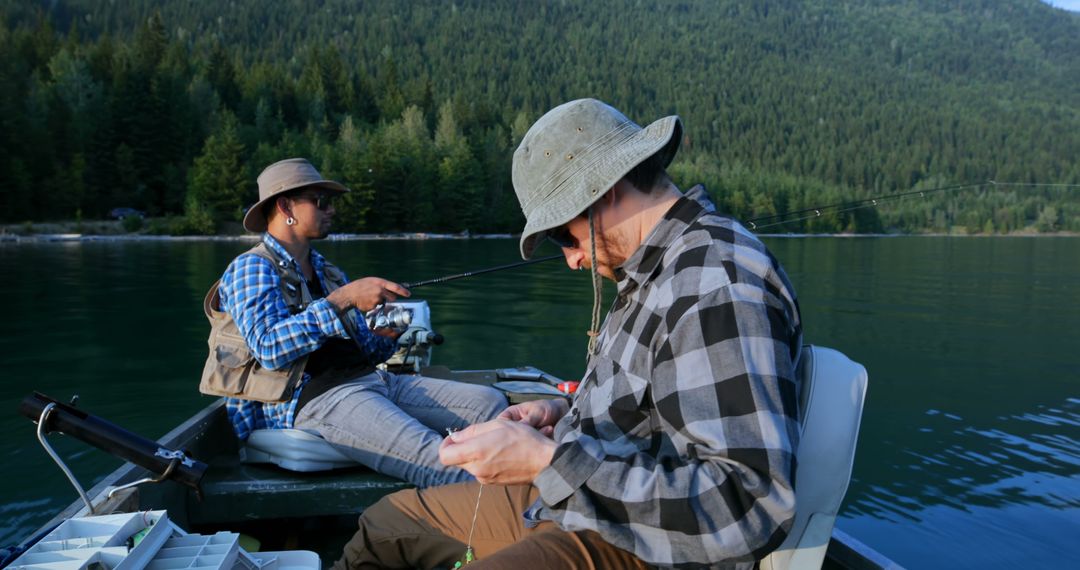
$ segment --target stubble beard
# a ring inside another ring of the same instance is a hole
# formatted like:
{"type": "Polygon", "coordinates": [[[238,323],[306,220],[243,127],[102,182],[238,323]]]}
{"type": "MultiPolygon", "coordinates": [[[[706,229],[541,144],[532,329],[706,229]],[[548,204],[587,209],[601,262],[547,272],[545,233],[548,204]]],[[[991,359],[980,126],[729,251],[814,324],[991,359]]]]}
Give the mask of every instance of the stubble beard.
{"type": "Polygon", "coordinates": [[[627,258],[619,252],[626,251],[627,241],[622,235],[606,236],[597,234],[596,254],[597,272],[602,276],[610,280],[615,281],[615,269],[623,265],[627,258]]]}

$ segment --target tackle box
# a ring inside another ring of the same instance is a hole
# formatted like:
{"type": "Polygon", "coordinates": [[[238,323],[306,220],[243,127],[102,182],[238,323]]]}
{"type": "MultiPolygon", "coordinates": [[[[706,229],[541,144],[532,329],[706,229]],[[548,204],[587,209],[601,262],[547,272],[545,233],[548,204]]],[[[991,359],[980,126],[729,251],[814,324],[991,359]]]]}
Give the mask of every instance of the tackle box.
{"type": "Polygon", "coordinates": [[[315,553],[306,551],[248,553],[239,547],[239,534],[222,532],[211,535],[189,534],[170,522],[165,511],[140,512],[75,518],[65,521],[8,565],[10,570],[320,570],[321,562],[315,553]]]}

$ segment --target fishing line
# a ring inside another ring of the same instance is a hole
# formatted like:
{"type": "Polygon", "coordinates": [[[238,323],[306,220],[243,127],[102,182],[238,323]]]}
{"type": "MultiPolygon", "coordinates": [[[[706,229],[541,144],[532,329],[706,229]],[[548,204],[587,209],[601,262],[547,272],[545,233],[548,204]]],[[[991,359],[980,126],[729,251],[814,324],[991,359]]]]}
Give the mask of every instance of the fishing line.
{"type": "Polygon", "coordinates": [[[463,565],[472,563],[475,559],[472,543],[474,533],[484,484],[481,482],[478,492],[471,525],[467,543],[467,549],[465,555],[464,562],[460,561],[455,564],[454,568],[459,568],[463,565]]]}
{"type": "MultiPolygon", "coordinates": [[[[459,569],[464,565],[470,564],[475,561],[475,557],[472,545],[472,541],[475,529],[484,484],[480,483],[467,542],[467,548],[463,560],[459,560],[454,564],[453,569],[459,569]]],[[[445,429],[448,437],[452,436],[457,430],[451,426],[445,429]]]]}
{"type": "Polygon", "coordinates": [[[1026,183],[1004,182],[999,182],[992,180],[988,180],[987,184],[998,186],[1010,186],[1033,187],[1049,187],[1072,188],[1080,188],[1080,184],[1060,183],[1026,183]]]}

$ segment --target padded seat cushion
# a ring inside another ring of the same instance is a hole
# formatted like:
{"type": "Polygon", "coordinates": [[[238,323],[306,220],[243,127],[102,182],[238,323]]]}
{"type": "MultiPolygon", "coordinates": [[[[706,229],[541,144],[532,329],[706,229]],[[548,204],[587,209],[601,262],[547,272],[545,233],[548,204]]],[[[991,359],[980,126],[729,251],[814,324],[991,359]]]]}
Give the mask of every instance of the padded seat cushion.
{"type": "Polygon", "coordinates": [[[337,468],[357,466],[358,463],[342,453],[316,433],[298,429],[262,429],[253,431],[240,452],[241,461],[245,463],[272,463],[288,470],[300,472],[324,471],[337,468]]]}

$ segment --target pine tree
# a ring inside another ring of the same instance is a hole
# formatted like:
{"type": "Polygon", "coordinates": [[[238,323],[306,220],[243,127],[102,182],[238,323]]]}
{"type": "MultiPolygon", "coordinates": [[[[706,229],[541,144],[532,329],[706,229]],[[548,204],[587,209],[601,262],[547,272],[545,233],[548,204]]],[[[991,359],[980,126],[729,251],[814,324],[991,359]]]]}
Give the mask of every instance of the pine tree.
{"type": "Polygon", "coordinates": [[[254,193],[242,160],[244,150],[237,132],[238,119],[230,112],[224,110],[218,129],[208,137],[201,153],[195,160],[191,173],[188,191],[187,214],[191,216],[206,210],[217,227],[224,222],[239,222],[242,218],[245,205],[253,199],[254,193]]]}
{"type": "Polygon", "coordinates": [[[445,206],[439,209],[438,227],[456,232],[479,229],[484,206],[476,174],[478,167],[467,140],[458,125],[454,116],[453,106],[448,100],[440,108],[434,140],[436,157],[438,161],[438,183],[437,202],[445,206]]]}
{"type": "Polygon", "coordinates": [[[336,231],[362,232],[368,228],[368,217],[372,211],[375,194],[372,181],[372,169],[367,165],[368,149],[351,116],[346,116],[341,126],[340,133],[334,146],[334,155],[339,171],[329,174],[323,172],[325,176],[336,177],[350,188],[350,192],[339,199],[335,206],[335,225],[336,231]]]}

